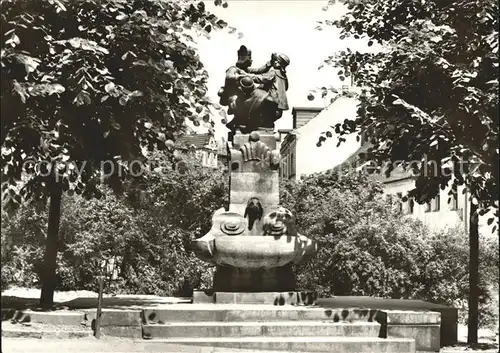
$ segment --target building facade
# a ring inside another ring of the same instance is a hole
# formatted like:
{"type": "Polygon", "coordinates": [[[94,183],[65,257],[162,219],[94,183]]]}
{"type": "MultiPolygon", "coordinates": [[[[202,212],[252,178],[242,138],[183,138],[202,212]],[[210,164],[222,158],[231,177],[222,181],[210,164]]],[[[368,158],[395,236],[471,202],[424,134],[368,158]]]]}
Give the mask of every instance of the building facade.
{"type": "Polygon", "coordinates": [[[450,187],[440,190],[438,196],[434,198],[429,202],[421,205],[410,198],[403,202],[403,197],[411,190],[415,188],[415,178],[407,173],[397,172],[388,177],[381,175],[376,176],[384,184],[384,192],[388,200],[401,210],[403,214],[408,215],[420,220],[425,224],[439,229],[461,226],[467,232],[469,225],[469,203],[468,199],[469,195],[464,191],[464,187],[459,187],[457,193],[452,193],[450,187]]]}
{"type": "Polygon", "coordinates": [[[321,132],[328,130],[334,125],[356,116],[358,100],[352,92],[345,92],[332,99],[331,103],[326,108],[296,107],[292,109],[293,125],[293,130],[280,130],[281,147],[280,151],[282,158],[280,168],[280,177],[288,179],[298,179],[302,175],[307,175],[328,170],[342,163],[360,147],[355,136],[348,136],[346,140],[340,147],[336,148],[337,142],[335,137],[328,139],[318,148],[318,142],[321,132]]]}
{"type": "Polygon", "coordinates": [[[203,134],[189,134],[181,137],[176,140],[174,146],[175,150],[174,154],[179,155],[192,152],[201,163],[204,166],[208,168],[218,168],[219,163],[226,164],[227,156],[226,148],[224,141],[217,141],[213,135],[209,133],[203,134]]]}
{"type": "MultiPolygon", "coordinates": [[[[326,140],[318,147],[319,138],[322,132],[329,130],[338,123],[342,123],[346,119],[352,119],[356,117],[360,90],[351,89],[347,95],[345,91],[333,100],[327,108],[310,108],[296,107],[292,109],[293,123],[293,130],[280,130],[281,152],[280,178],[300,180],[301,175],[308,175],[333,169],[361,172],[364,168],[360,156],[368,150],[369,146],[362,138],[358,140],[354,134],[346,136],[346,141],[339,145],[335,136],[326,140]]],[[[409,172],[405,172],[400,168],[393,171],[388,178],[384,173],[371,175],[383,184],[386,197],[406,215],[419,219],[425,224],[435,229],[451,228],[459,226],[468,231],[470,206],[469,195],[464,191],[464,187],[459,187],[457,194],[450,193],[451,187],[440,191],[439,195],[428,203],[421,205],[411,199],[403,202],[403,197],[415,186],[415,177],[409,172]]],[[[487,216],[480,218],[480,231],[487,233],[491,227],[486,227],[487,216]]]]}

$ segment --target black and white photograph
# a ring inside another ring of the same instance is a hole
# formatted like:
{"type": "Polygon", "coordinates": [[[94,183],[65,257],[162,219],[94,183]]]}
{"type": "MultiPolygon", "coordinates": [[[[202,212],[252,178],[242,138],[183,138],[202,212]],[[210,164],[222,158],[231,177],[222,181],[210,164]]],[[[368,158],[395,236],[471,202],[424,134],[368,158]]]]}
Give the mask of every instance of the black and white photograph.
{"type": "Polygon", "coordinates": [[[499,351],[499,291],[500,287],[499,222],[499,1],[493,0],[0,0],[1,72],[1,353],[495,353],[499,351]]]}

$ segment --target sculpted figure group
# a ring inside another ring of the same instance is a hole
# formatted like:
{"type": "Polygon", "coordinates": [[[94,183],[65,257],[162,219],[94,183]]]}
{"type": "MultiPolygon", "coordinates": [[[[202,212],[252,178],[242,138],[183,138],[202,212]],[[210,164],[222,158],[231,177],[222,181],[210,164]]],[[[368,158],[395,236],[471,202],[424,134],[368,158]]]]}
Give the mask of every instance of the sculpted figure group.
{"type": "Polygon", "coordinates": [[[219,90],[220,104],[228,107],[228,114],[234,115],[234,119],[225,126],[234,132],[238,127],[244,134],[262,128],[274,128],[274,122],[282,116],[282,112],[289,109],[286,93],[288,89],[288,80],[285,68],[290,64],[290,59],[285,54],[273,53],[270,60],[263,66],[259,68],[251,68],[252,62],[251,51],[242,45],[238,51],[238,59],[235,65],[230,67],[226,72],[225,85],[219,90]]]}

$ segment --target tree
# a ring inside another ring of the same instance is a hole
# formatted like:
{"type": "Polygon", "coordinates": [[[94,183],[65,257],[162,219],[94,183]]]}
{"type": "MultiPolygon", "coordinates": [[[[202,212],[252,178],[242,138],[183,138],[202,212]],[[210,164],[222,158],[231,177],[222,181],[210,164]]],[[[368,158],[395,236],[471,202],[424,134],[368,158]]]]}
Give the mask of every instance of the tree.
{"type": "Polygon", "coordinates": [[[62,193],[80,194],[86,197],[100,197],[99,184],[107,184],[118,190],[124,177],[132,173],[140,174],[144,150],[164,149],[166,140],[182,131],[185,117],[196,120],[212,105],[205,96],[207,75],[193,45],[194,35],[225,27],[225,22],[206,12],[204,4],[190,1],[142,0],[127,1],[123,0],[32,0],[28,1],[2,0],[1,93],[2,192],[12,206],[19,204],[23,198],[41,200],[50,198],[49,215],[41,305],[48,309],[53,303],[58,235],[62,193]]]}
{"type": "Polygon", "coordinates": [[[127,183],[126,195],[130,204],[137,208],[152,214],[161,214],[163,219],[171,225],[190,233],[190,238],[195,238],[204,235],[211,227],[211,220],[214,212],[218,209],[229,203],[229,175],[226,168],[221,165],[217,168],[208,168],[203,166],[199,158],[194,155],[193,151],[174,156],[170,153],[163,151],[154,151],[148,159],[156,164],[150,166],[151,172],[142,180],[134,179],[127,183]]]}
{"type": "MultiPolygon", "coordinates": [[[[211,226],[211,219],[214,212],[229,203],[229,176],[225,167],[213,168],[204,167],[199,159],[189,153],[174,157],[173,163],[168,162],[152,170],[146,181],[130,183],[127,188],[126,199],[137,216],[137,221],[145,238],[145,243],[151,243],[146,248],[160,243],[159,239],[173,237],[167,249],[163,246],[159,246],[159,250],[164,252],[161,258],[151,257],[146,263],[160,273],[165,283],[182,283],[182,287],[167,294],[190,296],[194,288],[200,288],[200,284],[206,286],[212,281],[211,272],[207,270],[214,267],[196,258],[191,245],[191,241],[202,236],[208,232],[211,226]]],[[[151,157],[154,161],[171,159],[162,152],[155,152],[151,157]]]]}
{"type": "MultiPolygon", "coordinates": [[[[171,153],[156,151],[148,156],[148,160],[154,163],[144,179],[131,179],[124,182],[124,194],[113,193],[108,187],[102,189],[103,197],[88,200],[79,195],[63,196],[63,210],[59,234],[57,265],[57,290],[97,290],[96,273],[103,273],[110,280],[105,287],[106,292],[187,296],[191,295],[193,288],[203,286],[209,289],[211,265],[199,261],[190,248],[191,240],[205,233],[208,229],[213,212],[228,202],[228,175],[223,168],[213,169],[205,168],[188,156],[182,158],[185,168],[176,168],[180,163],[171,163],[171,153]],[[111,268],[102,271],[104,262],[115,265],[114,280],[109,277],[111,268]]],[[[47,209],[27,200],[9,216],[2,210],[2,289],[10,285],[30,287],[40,282],[44,240],[47,227],[47,209]]]]}
{"type": "MultiPolygon", "coordinates": [[[[493,0],[408,0],[368,1],[345,0],[348,11],[340,20],[325,23],[341,28],[341,37],[365,38],[370,47],[376,41],[384,47],[379,53],[366,53],[343,51],[327,59],[327,63],[339,66],[341,79],[353,75],[357,84],[367,87],[368,92],[361,102],[358,119],[346,121],[335,127],[341,140],[344,134],[363,132],[373,145],[368,157],[381,165],[390,162],[385,172],[390,173],[396,165],[407,167],[409,162],[420,161],[410,166],[417,176],[415,187],[409,194],[421,203],[426,202],[451,183],[451,192],[456,192],[459,185],[465,185],[471,199],[470,258],[469,343],[477,343],[478,229],[478,217],[493,209],[495,217],[488,219],[488,225],[498,220],[498,166],[499,153],[498,144],[498,2],[493,0]],[[434,167],[439,172],[429,175],[424,172],[434,167]]],[[[329,137],[329,133],[320,137],[320,142],[329,137]]]]}

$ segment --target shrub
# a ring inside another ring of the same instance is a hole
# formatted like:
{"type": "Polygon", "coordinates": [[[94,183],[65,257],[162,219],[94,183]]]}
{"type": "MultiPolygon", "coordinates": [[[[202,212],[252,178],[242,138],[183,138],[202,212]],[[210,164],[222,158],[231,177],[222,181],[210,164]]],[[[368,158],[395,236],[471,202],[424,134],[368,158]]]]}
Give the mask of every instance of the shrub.
{"type": "MultiPolygon", "coordinates": [[[[212,214],[227,201],[227,180],[223,170],[204,169],[194,161],[188,159],[188,169],[181,172],[167,164],[162,170],[154,171],[143,180],[132,182],[128,185],[124,196],[119,196],[108,190],[103,190],[103,198],[87,200],[79,196],[65,197],[63,201],[58,250],[57,290],[97,290],[97,276],[101,273],[103,261],[114,261],[117,267],[116,279],[107,283],[107,291],[126,293],[189,296],[195,287],[207,288],[212,280],[209,275],[211,266],[197,259],[189,249],[191,239],[200,236],[210,227],[212,214]]],[[[47,216],[45,207],[38,207],[28,202],[12,215],[2,212],[2,246],[2,266],[2,289],[11,284],[30,287],[37,286],[43,254],[47,216]]]]}
{"type": "Polygon", "coordinates": [[[43,247],[45,239],[45,233],[47,226],[47,220],[46,213],[43,206],[33,203],[28,203],[23,205],[15,212],[8,213],[6,209],[2,209],[1,218],[1,286],[2,290],[6,289],[9,285],[15,284],[27,287],[35,287],[39,284],[43,258],[43,247]]]}
{"type": "MultiPolygon", "coordinates": [[[[228,203],[228,176],[223,168],[215,169],[203,168],[196,159],[185,155],[182,160],[187,167],[182,170],[175,170],[168,164],[161,169],[150,174],[146,183],[131,186],[127,194],[127,199],[139,216],[137,219],[143,232],[149,240],[164,236],[161,248],[165,253],[162,260],[156,264],[163,267],[161,271],[162,276],[170,276],[165,283],[175,281],[179,283],[176,288],[170,288],[168,293],[186,296],[191,295],[193,288],[205,288],[210,286],[212,266],[196,258],[190,250],[190,243],[192,239],[202,236],[211,228],[211,219],[214,212],[228,203]]],[[[161,155],[152,158],[162,158],[161,155]]]]}
{"type": "MultiPolygon", "coordinates": [[[[299,232],[318,241],[319,249],[317,256],[309,262],[297,267],[298,281],[302,287],[316,289],[320,296],[353,295],[417,299],[457,306],[458,301],[468,298],[468,238],[462,229],[451,229],[433,233],[419,221],[404,215],[381,197],[381,185],[362,175],[339,175],[333,172],[311,175],[298,182],[284,182],[281,194],[282,203],[297,216],[299,232]]],[[[498,282],[498,246],[482,240],[480,256],[481,290],[481,305],[483,309],[483,323],[487,322],[492,310],[486,310],[491,303],[488,287],[498,282]]]]}

